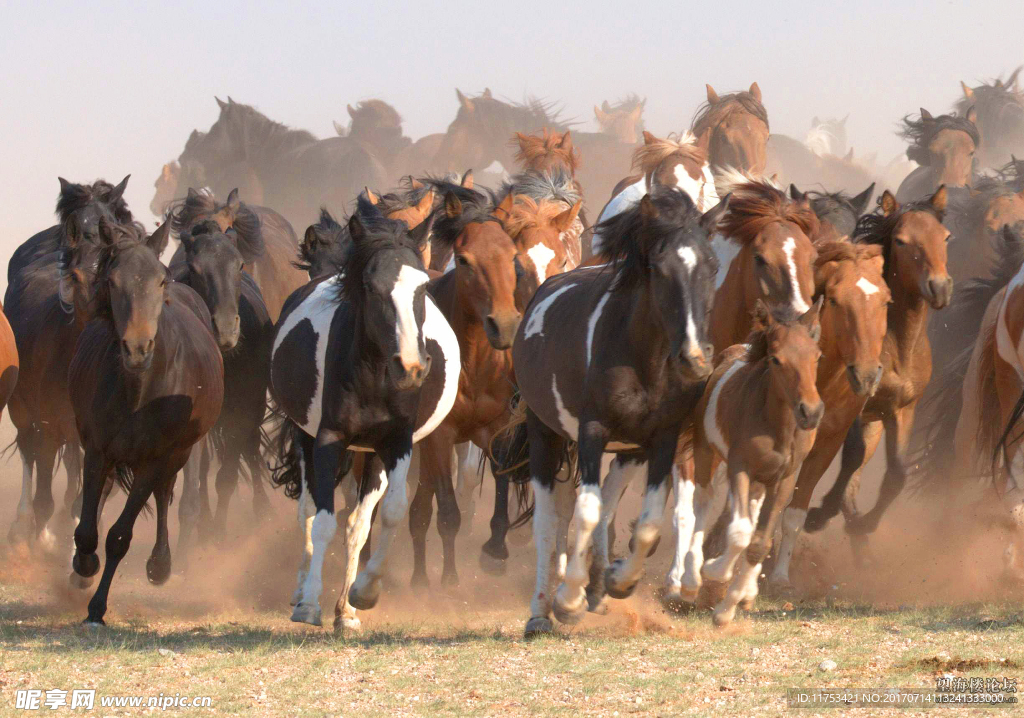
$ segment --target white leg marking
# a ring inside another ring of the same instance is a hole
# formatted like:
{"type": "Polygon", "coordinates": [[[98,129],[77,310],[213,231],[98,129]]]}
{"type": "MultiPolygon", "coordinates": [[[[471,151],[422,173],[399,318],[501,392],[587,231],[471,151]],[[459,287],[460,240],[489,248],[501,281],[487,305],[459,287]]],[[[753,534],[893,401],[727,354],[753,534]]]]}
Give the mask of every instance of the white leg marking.
{"type": "Polygon", "coordinates": [[[576,529],[575,545],[566,570],[564,583],[558,589],[555,600],[562,611],[571,614],[582,614],[584,610],[584,589],[588,578],[587,561],[591,536],[601,516],[601,493],[600,486],[593,484],[583,485],[576,501],[575,513],[576,529]]]}
{"type": "Polygon", "coordinates": [[[573,284],[566,284],[552,292],[535,305],[531,307],[525,319],[526,323],[523,336],[525,340],[537,335],[543,336],[544,322],[544,318],[546,313],[557,299],[577,285],[573,284]]]}
{"type": "Polygon", "coordinates": [[[550,262],[556,255],[555,251],[548,247],[542,243],[538,243],[529,249],[526,254],[533,262],[538,279],[538,285],[543,284],[547,275],[547,269],[550,262]]]}
{"type": "MultiPolygon", "coordinates": [[[[312,530],[314,518],[314,507],[312,499],[308,491],[303,473],[301,491],[298,503],[297,512],[298,523],[304,539],[304,547],[302,557],[298,571],[296,588],[291,603],[296,606],[301,600],[303,585],[308,573],[314,548],[312,538],[312,530]]],[[[300,462],[300,473],[305,471],[304,462],[300,462]]]]}
{"type": "Polygon", "coordinates": [[[568,536],[569,526],[572,520],[576,493],[576,489],[564,467],[555,485],[554,497],[557,520],[556,524],[555,549],[553,560],[555,575],[552,581],[552,586],[557,586],[561,584],[565,577],[567,569],[568,536]]]}
{"type": "MultiPolygon", "coordinates": [[[[645,485],[642,508],[633,533],[633,550],[624,561],[616,561],[609,573],[608,580],[609,586],[619,592],[630,588],[639,580],[643,572],[648,553],[658,538],[669,491],[676,480],[678,470],[673,466],[671,480],[666,480],[656,489],[652,490],[649,484],[645,485]]],[[[643,465],[646,474],[647,463],[643,465]]]]}
{"type": "Polygon", "coordinates": [[[551,611],[550,573],[553,553],[555,547],[556,511],[553,493],[542,486],[538,480],[531,479],[535,502],[535,510],[533,522],[534,539],[537,551],[537,561],[535,583],[535,589],[530,608],[532,618],[547,618],[551,611]]]}
{"type": "Polygon", "coordinates": [[[754,525],[751,518],[741,518],[739,507],[734,497],[730,493],[730,505],[732,509],[732,518],[727,529],[727,544],[725,552],[720,556],[705,562],[703,568],[703,576],[707,579],[719,582],[729,581],[732,577],[733,569],[736,560],[749,544],[753,533],[754,525]]]}
{"type": "Polygon", "coordinates": [[[589,319],[587,327],[586,348],[586,366],[589,367],[592,357],[592,348],[594,335],[597,323],[602,315],[605,306],[611,295],[611,292],[606,292],[599,301],[589,319]]]}
{"type": "Polygon", "coordinates": [[[16,523],[31,520],[33,515],[32,505],[33,471],[32,464],[22,456],[23,469],[21,493],[16,513],[16,523]]]}
{"type": "Polygon", "coordinates": [[[343,625],[347,628],[357,627],[359,623],[353,606],[349,603],[348,598],[350,589],[357,579],[359,555],[366,541],[371,524],[373,510],[389,485],[385,470],[379,472],[379,487],[370,490],[356,506],[348,518],[346,529],[346,574],[342,592],[339,598],[339,603],[343,602],[342,615],[343,625]]]}
{"type": "Polygon", "coordinates": [[[801,314],[806,313],[810,308],[803,297],[799,282],[797,269],[794,258],[795,244],[795,239],[788,236],[783,245],[783,250],[786,256],[793,294],[792,299],[792,305],[795,311],[801,314]]]}
{"type": "Polygon", "coordinates": [[[787,507],[784,512],[782,522],[782,538],[779,549],[777,561],[769,580],[771,584],[784,586],[790,583],[789,571],[791,561],[799,535],[806,519],[807,511],[802,509],[787,507]]]}
{"type": "Polygon", "coordinates": [[[454,445],[453,451],[455,455],[453,465],[457,467],[457,492],[459,504],[463,519],[467,526],[471,526],[475,511],[476,496],[483,479],[480,462],[483,453],[481,449],[471,442],[454,445]]]}
{"type": "Polygon", "coordinates": [[[400,359],[406,367],[420,362],[419,344],[419,328],[416,323],[414,308],[414,301],[417,291],[430,279],[426,273],[409,265],[401,265],[395,285],[390,292],[396,312],[396,336],[400,359]]]}
{"type": "Polygon", "coordinates": [[[380,540],[374,550],[368,563],[355,582],[353,589],[358,595],[379,581],[383,574],[391,544],[399,526],[405,516],[408,507],[407,486],[408,471],[411,459],[411,452],[398,459],[393,470],[386,478],[387,490],[381,503],[380,517],[381,523],[381,533],[380,540]]]}
{"type": "Polygon", "coordinates": [[[607,474],[601,488],[601,515],[599,521],[592,534],[592,539],[594,546],[593,559],[595,563],[594,572],[599,585],[593,588],[600,597],[605,596],[604,573],[609,564],[609,527],[615,518],[618,507],[630,481],[640,473],[630,470],[634,464],[624,464],[616,457],[609,465],[607,474]]]}
{"type": "Polygon", "coordinates": [[[296,606],[296,612],[302,605],[306,610],[313,611],[319,619],[319,602],[322,591],[322,573],[324,558],[328,547],[335,534],[337,527],[337,521],[335,515],[325,510],[321,510],[316,513],[310,530],[313,548],[308,571],[302,589],[301,599],[296,606]]]}
{"type": "Polygon", "coordinates": [[[691,603],[695,597],[687,587],[686,595],[683,595],[682,586],[690,550],[697,538],[698,529],[703,539],[703,523],[698,524],[698,515],[702,521],[706,513],[709,491],[684,478],[681,472],[676,471],[675,478],[676,505],[674,514],[677,530],[675,555],[666,581],[667,595],[681,598],[691,603]]]}

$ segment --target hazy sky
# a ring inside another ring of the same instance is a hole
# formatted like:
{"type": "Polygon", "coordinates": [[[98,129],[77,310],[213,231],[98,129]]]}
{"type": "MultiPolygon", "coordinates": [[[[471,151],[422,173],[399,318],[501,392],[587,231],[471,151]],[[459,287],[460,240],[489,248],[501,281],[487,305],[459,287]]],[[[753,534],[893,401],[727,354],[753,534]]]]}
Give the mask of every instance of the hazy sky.
{"type": "Polygon", "coordinates": [[[75,181],[133,176],[126,196],[137,215],[151,225],[149,203],[161,164],[178,156],[192,128],[207,129],[218,115],[214,94],[255,105],[271,118],[327,136],[333,134],[332,118],[347,122],[345,104],[378,96],[394,104],[404,117],[407,136],[443,131],[457,110],[454,87],[473,94],[489,86],[496,95],[519,100],[527,93],[564,103],[566,114],[594,130],[592,105],[634,92],[647,97],[646,126],[657,134],[686,128],[709,82],[720,92],[745,88],[758,80],[774,131],[802,137],[812,117],[850,114],[849,137],[857,154],[876,150],[887,160],[903,149],[893,132],[897,119],[921,106],[945,112],[960,93],[958,80],[974,81],[1006,73],[1024,62],[1024,3],[1019,0],[940,1],[870,0],[849,3],[756,1],[608,3],[492,2],[178,2],[39,2],[0,0],[0,158],[0,251],[4,257],[31,233],[52,224],[58,174],[75,181]]]}

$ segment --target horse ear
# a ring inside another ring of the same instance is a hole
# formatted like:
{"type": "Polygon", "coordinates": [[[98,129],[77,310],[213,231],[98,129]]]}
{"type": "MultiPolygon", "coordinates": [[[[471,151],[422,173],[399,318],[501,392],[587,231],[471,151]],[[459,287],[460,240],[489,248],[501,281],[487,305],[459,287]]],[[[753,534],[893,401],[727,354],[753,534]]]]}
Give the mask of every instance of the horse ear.
{"type": "Polygon", "coordinates": [[[554,218],[553,224],[557,230],[561,233],[567,230],[573,223],[576,219],[583,203],[581,199],[570,208],[562,212],[554,218]]]}
{"type": "Polygon", "coordinates": [[[126,188],[131,175],[130,174],[125,176],[123,180],[118,185],[114,187],[109,196],[108,201],[109,204],[113,204],[117,202],[121,199],[126,188]]]}
{"type": "Polygon", "coordinates": [[[962,81],[960,82],[964,97],[968,100],[973,100],[974,96],[974,90],[968,86],[962,81]]]}
{"type": "Polygon", "coordinates": [[[658,218],[660,213],[652,200],[650,194],[645,194],[640,202],[641,217],[643,218],[645,222],[649,222],[658,218]]]}
{"type": "Polygon", "coordinates": [[[840,125],[845,126],[850,115],[848,112],[847,115],[843,117],[841,121],[840,120],[840,125]]]}
{"type": "Polygon", "coordinates": [[[717,231],[719,223],[724,217],[727,212],[731,198],[731,193],[721,198],[718,204],[704,213],[699,222],[702,227],[707,231],[709,235],[713,234],[717,231]]]}
{"type": "Polygon", "coordinates": [[[870,198],[874,191],[875,186],[875,182],[872,182],[865,190],[851,199],[850,201],[855,213],[858,217],[864,213],[868,205],[870,198]]]}
{"type": "Polygon", "coordinates": [[[795,184],[791,183],[789,189],[789,193],[792,200],[798,202],[802,202],[806,198],[806,194],[802,192],[797,188],[795,184]]]}
{"type": "Polygon", "coordinates": [[[808,331],[814,341],[819,341],[821,331],[819,319],[820,311],[823,304],[824,295],[819,295],[810,309],[801,316],[799,321],[808,331]]]}
{"type": "Polygon", "coordinates": [[[559,145],[562,150],[571,151],[573,148],[573,143],[570,130],[565,130],[567,131],[563,134],[559,145]]]}
{"type": "Polygon", "coordinates": [[[474,186],[474,181],[473,170],[469,169],[463,175],[460,183],[462,187],[468,189],[472,189],[474,186]]]}
{"type": "MultiPolygon", "coordinates": [[[[426,192],[416,205],[416,210],[425,216],[431,209],[433,205],[435,196],[433,190],[431,190],[426,192]]],[[[419,187],[413,187],[413,189],[418,189],[422,187],[422,183],[419,187]]]]}
{"type": "Polygon", "coordinates": [[[945,185],[941,185],[929,201],[930,205],[941,215],[945,212],[948,198],[948,193],[945,185]]]}
{"type": "Polygon", "coordinates": [[[707,102],[712,105],[719,103],[719,97],[718,95],[710,84],[706,84],[707,102]]]}
{"type": "Polygon", "coordinates": [[[762,96],[761,91],[757,82],[753,82],[749,89],[749,93],[753,96],[756,101],[760,103],[762,100],[762,96]]]}
{"type": "Polygon", "coordinates": [[[351,216],[348,223],[348,228],[351,239],[354,243],[358,243],[365,239],[366,235],[366,231],[358,212],[354,212],[351,216]]]}
{"type": "Polygon", "coordinates": [[[416,190],[422,189],[425,185],[420,181],[415,178],[411,175],[408,175],[408,179],[409,183],[411,189],[416,190]]]}
{"type": "Polygon", "coordinates": [[[464,95],[461,91],[456,88],[457,98],[462,108],[464,108],[467,112],[471,112],[475,109],[472,101],[464,95]]]}
{"type": "Polygon", "coordinates": [[[447,217],[452,218],[459,217],[462,213],[462,204],[458,197],[452,192],[446,193],[444,206],[447,217]]]}
{"type": "Polygon", "coordinates": [[[354,119],[355,118],[357,113],[356,112],[355,108],[352,107],[350,103],[346,105],[347,113],[349,114],[350,118],[354,119]]]}
{"type": "Polygon", "coordinates": [[[334,128],[338,136],[344,136],[347,134],[347,130],[345,126],[335,120],[333,123],[334,128]]]}
{"type": "Polygon", "coordinates": [[[595,105],[594,108],[595,116],[599,123],[603,125],[607,123],[609,119],[607,113],[602,110],[602,109],[595,105]]]}
{"type": "Polygon", "coordinates": [[[60,186],[60,194],[63,195],[67,194],[71,188],[72,184],[62,177],[58,177],[59,182],[60,186]]]}
{"type": "Polygon", "coordinates": [[[896,213],[899,209],[899,205],[894,196],[887,188],[878,202],[884,216],[889,217],[896,213]]]}
{"type": "Polygon", "coordinates": [[[930,120],[934,119],[932,115],[929,111],[922,107],[920,109],[921,120],[930,120]]]}
{"type": "Polygon", "coordinates": [[[638,122],[642,115],[644,107],[643,103],[638,103],[634,108],[630,114],[630,119],[634,122],[638,122]]]}
{"type": "Polygon", "coordinates": [[[230,210],[233,213],[237,213],[241,204],[239,197],[239,192],[238,188],[234,188],[229,194],[225,202],[226,208],[230,210]]]}
{"type": "Polygon", "coordinates": [[[976,125],[977,115],[976,108],[973,106],[969,108],[965,116],[968,121],[976,125]]]}
{"type": "Polygon", "coordinates": [[[215,99],[221,111],[225,110],[229,104],[224,102],[217,97],[215,95],[215,99]]]}
{"type": "Polygon", "coordinates": [[[430,235],[435,217],[432,215],[423,221],[409,231],[410,236],[419,248],[424,247],[430,235]]]}
{"type": "Polygon", "coordinates": [[[1024,67],[1018,67],[1011,74],[1008,78],[1006,82],[1006,86],[1011,87],[1015,90],[1017,89],[1018,78],[1019,74],[1024,67]]]}
{"type": "Polygon", "coordinates": [[[377,205],[380,201],[377,195],[371,190],[367,187],[364,187],[364,192],[367,199],[372,205],[377,205]]]}
{"type": "Polygon", "coordinates": [[[507,220],[511,215],[515,200],[514,193],[510,191],[493,211],[492,214],[501,221],[507,220]]]}
{"type": "Polygon", "coordinates": [[[481,96],[488,99],[492,99],[492,93],[489,87],[485,87],[485,88],[481,96]]]}
{"type": "Polygon", "coordinates": [[[709,150],[712,127],[708,126],[696,140],[695,146],[704,154],[705,158],[707,157],[709,150]]]}
{"type": "Polygon", "coordinates": [[[168,245],[170,237],[170,228],[171,222],[165,220],[152,234],[147,237],[146,243],[154,252],[159,258],[168,245]]]}
{"type": "Polygon", "coordinates": [[[601,110],[606,113],[611,113],[612,111],[610,105],[606,99],[602,101],[601,110]]]}
{"type": "Polygon", "coordinates": [[[651,133],[645,130],[642,133],[645,145],[650,145],[655,143],[659,140],[651,133]]]}

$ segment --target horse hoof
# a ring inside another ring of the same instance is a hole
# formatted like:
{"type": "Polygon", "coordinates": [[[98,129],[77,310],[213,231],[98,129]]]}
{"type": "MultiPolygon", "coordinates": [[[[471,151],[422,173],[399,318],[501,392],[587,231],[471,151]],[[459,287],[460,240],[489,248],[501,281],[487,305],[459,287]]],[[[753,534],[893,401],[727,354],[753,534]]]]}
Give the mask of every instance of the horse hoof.
{"type": "Polygon", "coordinates": [[[91,587],[93,581],[91,577],[83,577],[73,571],[69,575],[69,587],[74,590],[85,590],[91,587]]]}
{"type": "Polygon", "coordinates": [[[574,607],[570,605],[566,601],[562,599],[562,591],[558,590],[553,602],[553,613],[558,622],[567,625],[574,625],[580,622],[585,614],[587,606],[584,600],[577,601],[577,605],[574,607]]]}
{"type": "Polygon", "coordinates": [[[732,608],[719,610],[715,610],[713,614],[713,622],[716,627],[721,628],[727,626],[732,622],[735,612],[735,607],[732,608]]]}
{"type": "Polygon", "coordinates": [[[375,607],[380,595],[381,587],[381,583],[379,579],[370,581],[364,581],[357,578],[356,582],[351,586],[348,596],[348,602],[355,608],[359,610],[369,610],[375,607]]]}
{"type": "Polygon", "coordinates": [[[529,639],[552,633],[554,628],[552,621],[546,617],[532,617],[527,623],[524,632],[524,638],[529,639]]]}
{"type": "Polygon", "coordinates": [[[595,593],[586,593],[587,608],[588,612],[600,615],[606,615],[610,609],[607,595],[603,593],[599,595],[595,593]]]}
{"type": "Polygon", "coordinates": [[[76,552],[72,562],[74,571],[81,576],[86,578],[94,576],[99,570],[100,566],[100,561],[98,555],[94,553],[84,555],[76,552]]]}
{"type": "Polygon", "coordinates": [[[620,558],[605,570],[605,583],[606,593],[613,598],[618,599],[625,599],[632,595],[640,579],[624,585],[618,577],[618,572],[624,564],[620,558]]]}
{"type": "Polygon", "coordinates": [[[824,529],[827,525],[831,517],[827,515],[823,508],[817,507],[808,510],[803,528],[805,532],[812,533],[818,532],[824,529]]]}
{"type": "Polygon", "coordinates": [[[45,554],[52,555],[58,552],[56,536],[45,526],[36,538],[36,544],[45,554]]]}
{"type": "Polygon", "coordinates": [[[739,608],[745,611],[750,611],[754,606],[756,597],[746,597],[741,600],[738,604],[739,608]]]}
{"type": "Polygon", "coordinates": [[[11,526],[8,533],[8,541],[11,545],[28,544],[33,533],[34,524],[34,520],[31,514],[17,517],[11,526]]]}
{"type": "Polygon", "coordinates": [[[481,552],[479,560],[480,568],[487,574],[493,576],[502,576],[506,574],[507,570],[507,560],[495,557],[485,551],[481,552]]]}
{"type": "Polygon", "coordinates": [[[169,554],[159,556],[150,556],[147,562],[146,567],[147,577],[150,583],[157,586],[163,585],[167,580],[171,573],[171,562],[169,554]]]}
{"type": "Polygon", "coordinates": [[[321,615],[321,611],[319,605],[301,604],[295,606],[291,617],[291,621],[304,623],[315,626],[322,626],[321,615]]]}
{"type": "Polygon", "coordinates": [[[728,588],[728,584],[723,582],[711,581],[705,581],[702,586],[698,594],[699,604],[704,607],[711,607],[723,600],[728,588]]]}
{"type": "Polygon", "coordinates": [[[338,636],[344,635],[345,632],[353,632],[361,630],[361,623],[359,619],[354,617],[336,617],[334,621],[334,634],[338,636]]]}
{"type": "Polygon", "coordinates": [[[719,583],[727,583],[731,578],[731,572],[726,561],[721,556],[713,559],[706,561],[701,568],[701,575],[704,580],[719,583]]]}
{"type": "Polygon", "coordinates": [[[440,582],[443,588],[456,588],[459,584],[459,578],[457,573],[454,569],[443,574],[440,582]]]}
{"type": "Polygon", "coordinates": [[[422,590],[427,590],[430,586],[429,580],[425,572],[414,572],[410,582],[410,586],[415,589],[422,590]]]}
{"type": "Polygon", "coordinates": [[[682,615],[690,613],[695,609],[695,602],[699,589],[691,592],[676,586],[669,586],[662,589],[659,593],[658,597],[664,609],[670,612],[682,615]]]}

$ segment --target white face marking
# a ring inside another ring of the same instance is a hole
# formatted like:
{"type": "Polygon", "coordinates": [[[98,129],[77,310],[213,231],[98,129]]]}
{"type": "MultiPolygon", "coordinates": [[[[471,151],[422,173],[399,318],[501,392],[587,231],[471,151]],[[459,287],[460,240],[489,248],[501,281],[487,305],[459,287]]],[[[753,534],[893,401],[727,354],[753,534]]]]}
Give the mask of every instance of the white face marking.
{"type": "Polygon", "coordinates": [[[591,362],[593,341],[596,325],[611,294],[610,292],[606,292],[599,301],[595,309],[588,320],[586,346],[586,356],[587,362],[586,366],[589,367],[591,362]]]}
{"type": "Polygon", "coordinates": [[[416,292],[429,280],[429,276],[424,272],[409,265],[402,265],[395,284],[391,292],[392,301],[396,311],[396,335],[399,356],[404,366],[408,367],[420,363],[419,344],[419,329],[416,323],[413,304],[416,292]]]}
{"type": "Polygon", "coordinates": [[[870,296],[880,291],[878,286],[863,277],[862,277],[857,280],[856,286],[861,289],[866,296],[870,296]]]}
{"type": "MultiPolygon", "coordinates": [[[[697,329],[693,317],[692,306],[688,306],[686,320],[686,333],[689,344],[688,350],[691,354],[700,351],[699,344],[697,340],[697,329]]],[[[688,272],[692,272],[695,268],[697,264],[697,258],[693,249],[689,247],[681,247],[677,251],[687,268],[688,272]]]]}
{"type": "Polygon", "coordinates": [[[704,179],[703,174],[697,179],[692,178],[684,165],[680,163],[674,166],[675,186],[686,193],[698,208],[703,204],[704,200],[703,194],[704,186],[704,179]]]}
{"type": "Polygon", "coordinates": [[[544,316],[556,299],[575,286],[575,284],[568,284],[561,287],[547,296],[535,306],[531,307],[528,311],[524,333],[524,339],[528,339],[535,335],[543,335],[544,316]]]}
{"type": "Polygon", "coordinates": [[[740,368],[746,366],[746,362],[736,359],[713,388],[704,419],[704,430],[710,444],[719,454],[723,459],[727,459],[729,448],[722,432],[718,414],[720,397],[723,388],[740,368]]]}
{"type": "Polygon", "coordinates": [[[702,212],[706,212],[717,205],[720,201],[716,186],[714,177],[709,164],[706,163],[702,168],[703,180],[704,184],[703,191],[703,202],[698,204],[698,209],[702,212]]]}
{"type": "Polygon", "coordinates": [[[712,248],[720,265],[715,280],[715,290],[717,291],[724,283],[730,267],[733,261],[739,254],[741,247],[736,243],[729,240],[722,235],[716,233],[711,239],[712,248]]]}
{"type": "Polygon", "coordinates": [[[533,263],[537,274],[539,284],[543,284],[547,276],[547,269],[550,262],[556,255],[555,251],[548,247],[542,243],[538,243],[529,249],[526,253],[533,263]]]}
{"type": "Polygon", "coordinates": [[[557,389],[557,378],[553,374],[552,379],[552,392],[561,427],[565,435],[572,440],[578,440],[579,428],[579,423],[577,418],[573,417],[566,407],[557,389]]]}
{"type": "Polygon", "coordinates": [[[793,294],[792,299],[792,305],[795,311],[801,314],[806,313],[810,308],[804,299],[798,279],[797,269],[794,258],[794,253],[796,246],[795,238],[788,237],[783,244],[783,250],[787,259],[787,264],[790,275],[793,294]]]}
{"type": "Polygon", "coordinates": [[[696,252],[691,247],[682,247],[677,250],[678,254],[683,261],[689,271],[692,272],[696,266],[697,262],[696,252]]]}

